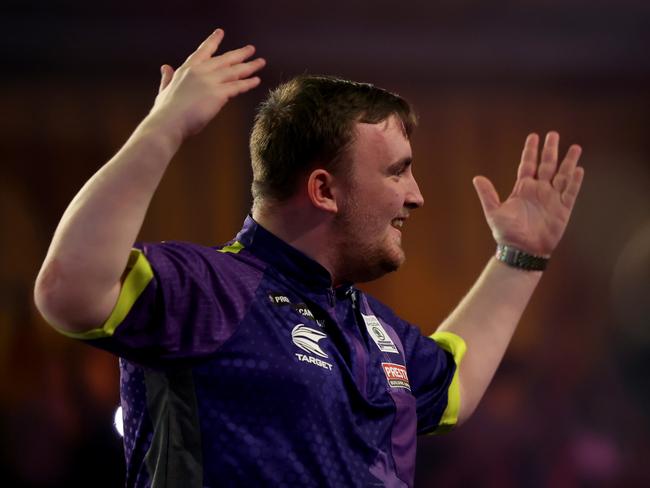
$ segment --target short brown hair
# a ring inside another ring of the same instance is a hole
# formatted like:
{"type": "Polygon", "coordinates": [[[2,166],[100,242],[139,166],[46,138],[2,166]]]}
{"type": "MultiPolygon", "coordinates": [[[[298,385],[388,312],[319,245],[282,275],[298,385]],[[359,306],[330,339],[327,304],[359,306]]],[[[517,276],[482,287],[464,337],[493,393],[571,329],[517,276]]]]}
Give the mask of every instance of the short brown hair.
{"type": "Polygon", "coordinates": [[[255,201],[268,198],[277,201],[285,200],[294,194],[300,178],[317,164],[334,173],[347,170],[340,167],[341,157],[352,140],[355,122],[378,123],[396,114],[401,120],[408,138],[418,121],[409,103],[399,96],[367,83],[360,83],[328,76],[301,75],[275,88],[261,104],[256,115],[250,139],[250,149],[253,174],[252,194],[255,201]]]}

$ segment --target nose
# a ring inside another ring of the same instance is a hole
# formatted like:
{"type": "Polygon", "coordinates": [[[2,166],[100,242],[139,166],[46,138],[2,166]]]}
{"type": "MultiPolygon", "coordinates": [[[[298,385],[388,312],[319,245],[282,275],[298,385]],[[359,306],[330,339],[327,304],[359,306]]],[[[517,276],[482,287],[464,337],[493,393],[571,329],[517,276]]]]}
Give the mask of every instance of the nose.
{"type": "Polygon", "coordinates": [[[411,175],[405,201],[405,206],[411,210],[422,207],[424,203],[424,199],[421,193],[417,182],[412,174],[411,175]]]}

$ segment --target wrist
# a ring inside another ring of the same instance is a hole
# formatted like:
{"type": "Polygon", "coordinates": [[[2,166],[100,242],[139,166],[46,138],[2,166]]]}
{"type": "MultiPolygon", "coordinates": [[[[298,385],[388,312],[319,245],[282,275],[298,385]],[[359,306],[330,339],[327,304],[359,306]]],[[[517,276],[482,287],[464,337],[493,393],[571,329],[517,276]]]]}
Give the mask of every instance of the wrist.
{"type": "Polygon", "coordinates": [[[546,269],[549,259],[549,257],[534,255],[510,245],[498,243],[495,256],[497,260],[502,262],[509,266],[526,271],[543,271],[546,269]]]}
{"type": "Polygon", "coordinates": [[[184,139],[183,131],[176,124],[172,123],[159,111],[152,111],[144,118],[136,131],[145,137],[150,138],[167,147],[174,152],[178,150],[184,139]]]}

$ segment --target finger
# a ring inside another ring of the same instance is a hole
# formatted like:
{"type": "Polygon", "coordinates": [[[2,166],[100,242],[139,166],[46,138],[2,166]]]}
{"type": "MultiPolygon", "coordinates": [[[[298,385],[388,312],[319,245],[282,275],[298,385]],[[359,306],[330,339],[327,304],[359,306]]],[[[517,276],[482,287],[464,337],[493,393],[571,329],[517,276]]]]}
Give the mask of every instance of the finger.
{"type": "Polygon", "coordinates": [[[561,198],[562,203],[568,208],[572,208],[579,193],[584,177],[584,168],[581,167],[577,167],[574,172],[568,185],[565,191],[562,193],[561,198]]]}
{"type": "Polygon", "coordinates": [[[259,77],[254,77],[241,80],[232,81],[224,84],[223,86],[225,95],[230,99],[238,95],[246,92],[254,88],[259,85],[261,81],[259,77]]]}
{"type": "Polygon", "coordinates": [[[212,32],[186,60],[186,62],[193,63],[209,59],[217,50],[224,36],[224,31],[220,28],[212,32]]]}
{"type": "Polygon", "coordinates": [[[534,177],[537,167],[537,161],[539,137],[536,133],[532,133],[527,136],[524,147],[517,175],[518,179],[521,179],[527,177],[534,177]]]}
{"type": "Polygon", "coordinates": [[[161,79],[159,89],[159,93],[163,91],[167,87],[171,81],[174,73],[174,71],[172,67],[168,65],[161,65],[161,79]]]}
{"type": "Polygon", "coordinates": [[[252,44],[227,52],[210,60],[206,65],[206,69],[211,70],[218,69],[240,63],[251,57],[255,52],[255,48],[252,44]]]}
{"type": "Polygon", "coordinates": [[[559,134],[555,130],[547,133],[539,167],[538,168],[537,176],[540,181],[550,181],[556,172],[558,156],[559,134]]]}
{"type": "Polygon", "coordinates": [[[240,63],[219,71],[218,72],[218,78],[220,82],[228,82],[248,78],[253,74],[261,69],[266,65],[266,61],[262,58],[258,58],[252,61],[244,63],[240,63]]]}
{"type": "Polygon", "coordinates": [[[497,192],[494,186],[488,178],[481,176],[475,176],[472,181],[483,209],[486,216],[500,206],[500,200],[497,192]]]}
{"type": "Polygon", "coordinates": [[[552,186],[561,193],[565,191],[570,180],[574,172],[581,154],[582,148],[577,145],[572,145],[569,149],[557,172],[552,181],[552,186]]]}
{"type": "Polygon", "coordinates": [[[577,165],[579,159],[581,155],[582,149],[579,145],[573,144],[569,149],[558,170],[559,173],[562,173],[568,176],[573,173],[577,165]]]}
{"type": "Polygon", "coordinates": [[[569,178],[564,174],[559,172],[553,177],[552,184],[553,188],[561,194],[565,191],[567,187],[569,182],[569,178]]]}

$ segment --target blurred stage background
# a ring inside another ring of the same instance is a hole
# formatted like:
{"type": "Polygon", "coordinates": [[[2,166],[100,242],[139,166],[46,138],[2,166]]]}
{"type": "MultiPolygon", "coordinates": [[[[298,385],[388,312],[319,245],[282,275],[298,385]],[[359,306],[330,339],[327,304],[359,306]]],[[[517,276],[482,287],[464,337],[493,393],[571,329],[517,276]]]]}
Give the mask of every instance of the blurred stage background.
{"type": "Polygon", "coordinates": [[[495,248],[470,181],[475,173],[492,178],[503,198],[511,189],[524,138],[529,131],[559,130],[563,151],[574,141],[583,145],[586,179],[568,230],[522,322],[504,362],[477,413],[466,425],[448,436],[419,440],[416,486],[564,487],[583,486],[650,486],[650,137],[650,4],[643,0],[561,0],[396,2],[387,0],[312,2],[289,0],[270,2],[113,2],[105,7],[79,1],[42,2],[5,0],[0,8],[1,43],[0,126],[0,484],[13,487],[115,487],[123,485],[123,448],[111,422],[119,401],[117,359],[57,335],[39,318],[32,301],[32,285],[59,217],[84,181],[118,149],[148,110],[158,89],[160,64],[177,65],[217,25],[226,29],[225,50],[251,42],[268,61],[261,88],[232,102],[202,134],[189,141],[176,157],[152,203],[141,240],[188,240],[212,245],[232,238],[250,207],[247,138],[255,107],[269,87],[302,72],[335,74],[376,84],[403,94],[419,111],[421,122],[413,140],[416,174],[427,203],[413,216],[404,232],[408,261],[401,271],[365,287],[429,334],[461,298],[495,248]]]}

